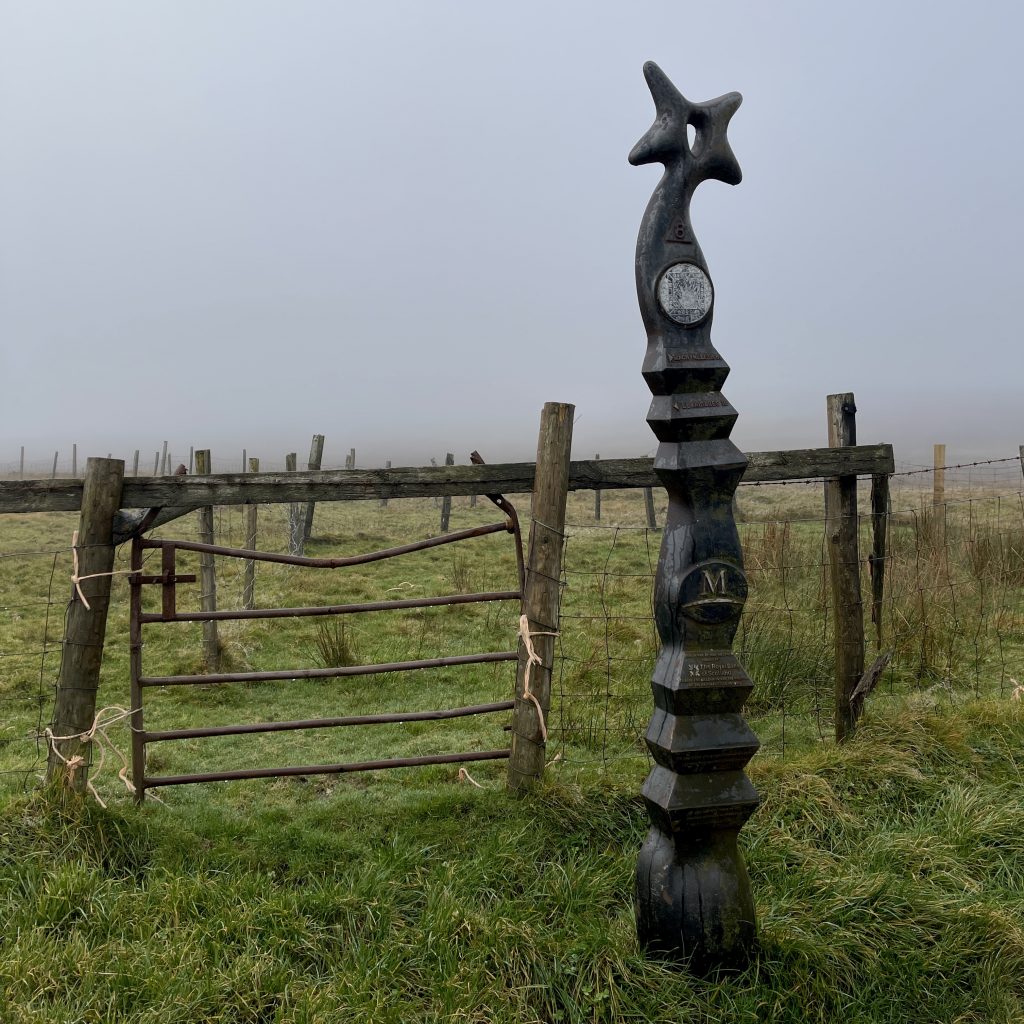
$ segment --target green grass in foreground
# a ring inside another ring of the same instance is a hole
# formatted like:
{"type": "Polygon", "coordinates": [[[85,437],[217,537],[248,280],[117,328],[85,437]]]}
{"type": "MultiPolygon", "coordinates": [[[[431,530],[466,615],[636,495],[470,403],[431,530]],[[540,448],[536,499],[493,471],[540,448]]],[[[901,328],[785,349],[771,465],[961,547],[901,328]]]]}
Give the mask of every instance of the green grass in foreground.
{"type": "Polygon", "coordinates": [[[171,805],[134,808],[126,798],[109,807],[36,795],[8,800],[0,821],[0,1021],[7,1022],[448,1022],[703,1021],[1009,1022],[1024,1019],[1024,712],[1014,701],[976,701],[957,709],[918,694],[898,709],[870,716],[855,741],[843,748],[821,746],[786,762],[756,758],[750,769],[765,802],[742,833],[760,915],[762,949],[754,965],[741,974],[700,981],[642,958],[635,943],[631,903],[633,866],[647,823],[632,778],[561,783],[556,770],[540,795],[511,799],[494,780],[484,791],[455,783],[454,773],[410,772],[388,788],[369,778],[344,778],[328,789],[296,781],[251,784],[252,803],[232,806],[193,786],[171,805]]]}

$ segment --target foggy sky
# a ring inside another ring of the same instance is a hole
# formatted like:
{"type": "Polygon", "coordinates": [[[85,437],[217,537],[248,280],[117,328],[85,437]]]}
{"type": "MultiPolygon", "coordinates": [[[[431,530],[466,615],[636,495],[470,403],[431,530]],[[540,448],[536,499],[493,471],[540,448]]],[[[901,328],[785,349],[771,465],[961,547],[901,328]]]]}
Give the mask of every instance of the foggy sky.
{"type": "Polygon", "coordinates": [[[736,188],[709,181],[695,194],[692,219],[717,289],[713,341],[733,368],[724,392],[741,414],[733,438],[746,450],[825,445],[825,394],[855,391],[860,441],[894,441],[898,458],[914,459],[942,440],[952,459],[1012,455],[1024,438],[1024,365],[1019,338],[1022,149],[1020,7],[1008,3],[520,2],[512,4],[196,0],[68,3],[5,0],[0,9],[0,465],[66,452],[130,456],[132,449],[210,447],[220,469],[243,448],[272,462],[324,432],[328,465],[355,446],[360,465],[417,463],[478,447],[489,461],[533,458],[540,405],[551,399],[577,405],[574,457],[644,455],[655,448],[640,369],[645,343],[632,277],[636,229],[661,167],[630,168],[625,155],[654,118],[641,64],[653,58],[695,102],[738,89],[745,98],[728,131],[745,178],[736,188]]]}

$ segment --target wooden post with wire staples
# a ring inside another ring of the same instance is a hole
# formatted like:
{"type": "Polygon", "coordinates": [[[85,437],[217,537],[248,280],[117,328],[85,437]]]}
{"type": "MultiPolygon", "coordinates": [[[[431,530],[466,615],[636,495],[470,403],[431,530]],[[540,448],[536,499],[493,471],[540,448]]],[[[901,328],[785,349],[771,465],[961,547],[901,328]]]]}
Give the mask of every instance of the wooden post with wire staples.
{"type": "MultiPolygon", "coordinates": [[[[243,589],[242,600],[243,608],[250,610],[255,607],[254,598],[255,563],[254,559],[247,559],[244,564],[243,575],[243,589]]],[[[245,506],[245,523],[246,537],[245,546],[250,550],[256,550],[257,539],[258,506],[254,503],[250,503],[245,506]]],[[[259,473],[259,458],[248,458],[248,473],[259,473]]]]}
{"type": "Polygon", "coordinates": [[[84,743],[80,737],[91,729],[95,720],[96,703],[114,565],[113,520],[120,506],[124,475],[123,460],[89,458],[87,462],[76,546],[78,586],[73,592],[67,614],[64,645],[51,726],[52,736],[74,738],[53,742],[48,755],[47,780],[60,776],[73,790],[82,791],[86,788],[91,743],[84,743]],[[65,763],[78,755],[84,759],[77,768],[69,769],[65,763]]]}
{"type": "Polygon", "coordinates": [[[872,597],[871,620],[875,627],[877,652],[881,654],[883,639],[883,618],[885,569],[887,557],[887,530],[889,515],[890,489],[890,478],[888,474],[872,474],[870,496],[872,527],[872,551],[869,561],[872,597]]]}
{"type": "Polygon", "coordinates": [[[945,480],[946,444],[934,444],[933,449],[933,495],[932,504],[937,507],[943,505],[945,501],[945,480]]]}
{"type": "MultiPolygon", "coordinates": [[[[206,612],[213,612],[217,610],[216,588],[216,573],[214,555],[204,552],[199,554],[201,591],[201,611],[206,612]]],[[[203,659],[204,667],[207,672],[215,672],[219,670],[220,654],[217,620],[209,620],[202,623],[203,641],[203,659]]],[[[214,536],[214,519],[212,506],[204,506],[198,510],[200,542],[211,545],[215,543],[214,536]]],[[[211,457],[209,449],[194,451],[196,475],[209,475],[211,471],[211,457]]]]}
{"type": "Polygon", "coordinates": [[[520,637],[511,751],[508,768],[508,788],[513,791],[527,790],[541,780],[545,766],[547,718],[550,707],[551,679],[559,618],[560,582],[574,405],[550,402],[543,406],[539,433],[532,505],[532,517],[522,610],[526,617],[533,649],[539,661],[531,664],[527,643],[520,637]]]}
{"type": "MultiPolygon", "coordinates": [[[[825,526],[830,572],[835,638],[835,734],[838,742],[854,734],[856,723],[856,710],[852,703],[853,694],[864,672],[864,626],[860,579],[858,534],[857,477],[844,475],[825,481],[825,526]]],[[[828,438],[830,447],[856,445],[856,408],[853,393],[840,393],[827,396],[828,438]]]]}
{"type": "MultiPolygon", "coordinates": [[[[440,520],[440,534],[446,534],[449,532],[452,500],[450,495],[446,495],[442,498],[440,520]]],[[[448,451],[445,458],[445,466],[454,466],[454,454],[448,451]]]]}

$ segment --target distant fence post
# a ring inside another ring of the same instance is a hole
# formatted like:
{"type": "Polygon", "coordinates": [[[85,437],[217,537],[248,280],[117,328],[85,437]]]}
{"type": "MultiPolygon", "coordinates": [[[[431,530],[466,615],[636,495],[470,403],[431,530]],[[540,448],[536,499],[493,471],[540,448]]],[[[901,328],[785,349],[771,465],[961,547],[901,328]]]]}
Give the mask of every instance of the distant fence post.
{"type": "Polygon", "coordinates": [[[77,443],[73,443],[72,448],[72,470],[71,474],[73,479],[78,479],[77,452],[77,443]]]}
{"type": "Polygon", "coordinates": [[[85,790],[92,743],[84,743],[80,737],[95,724],[96,702],[114,564],[113,520],[120,507],[125,463],[121,460],[88,458],[86,467],[76,549],[79,590],[74,591],[67,615],[64,645],[51,726],[53,737],[69,736],[73,739],[54,741],[48,754],[47,779],[62,775],[74,790],[85,790]],[[85,759],[72,770],[64,763],[77,755],[85,759]]]}
{"type": "Polygon", "coordinates": [[[651,487],[644,487],[644,493],[645,505],[647,525],[648,529],[656,529],[657,525],[654,501],[653,490],[651,487]]]}
{"type": "MultiPolygon", "coordinates": [[[[853,734],[856,724],[856,712],[850,700],[864,672],[864,625],[861,593],[858,539],[857,475],[845,475],[825,481],[825,510],[835,637],[835,734],[838,742],[853,734]]],[[[828,438],[830,447],[842,447],[856,444],[856,409],[853,392],[827,396],[828,438]]]]}
{"type": "Polygon", "coordinates": [[[935,444],[933,448],[933,506],[939,506],[944,504],[945,498],[944,476],[946,461],[946,444],[935,444]]]}
{"type": "MultiPolygon", "coordinates": [[[[244,564],[243,575],[243,587],[242,602],[245,609],[255,608],[254,596],[255,560],[247,559],[244,564]]],[[[245,508],[246,549],[255,550],[257,545],[257,529],[258,507],[256,503],[248,503],[245,508]]],[[[248,472],[253,473],[259,473],[259,458],[248,458],[248,472]]]]}
{"type": "Polygon", "coordinates": [[[887,551],[887,535],[889,495],[889,474],[873,474],[871,478],[871,491],[870,496],[872,523],[872,553],[869,560],[872,597],[871,619],[876,631],[877,650],[880,654],[883,642],[883,612],[885,567],[887,551]]]}
{"type": "Polygon", "coordinates": [[[188,472],[190,475],[193,473],[194,457],[194,447],[190,445],[189,452],[188,472]]]}
{"type": "MultiPolygon", "coordinates": [[[[314,434],[312,440],[307,467],[309,471],[317,471],[321,469],[324,444],[324,435],[314,434]]],[[[315,510],[315,501],[306,503],[302,532],[303,550],[305,543],[310,539],[315,510]]]]}
{"type": "Polygon", "coordinates": [[[19,473],[19,477],[24,479],[24,472],[25,450],[24,446],[20,446],[19,473]]]}
{"type": "Polygon", "coordinates": [[[55,479],[57,471],[59,452],[55,451],[54,455],[52,468],[51,479],[55,479]]]}
{"type": "Polygon", "coordinates": [[[168,443],[165,439],[162,444],[162,450],[160,468],[160,475],[168,475],[168,470],[167,460],[168,452],[168,443]]]}
{"type": "Polygon", "coordinates": [[[158,475],[160,454],[158,450],[155,455],[153,474],[151,474],[155,477],[158,475]]]}
{"type": "MultiPolygon", "coordinates": [[[[595,521],[600,521],[601,517],[601,489],[595,489],[594,494],[594,515],[595,521]]],[[[595,454],[594,461],[600,461],[600,454],[595,454]]]]}
{"type": "MultiPolygon", "coordinates": [[[[216,587],[216,573],[214,555],[201,552],[199,556],[201,591],[201,611],[211,612],[217,610],[216,587]]],[[[209,672],[215,672],[219,669],[220,655],[217,620],[209,620],[202,623],[203,639],[203,659],[205,669],[209,672]]],[[[199,530],[200,543],[214,544],[214,518],[212,505],[198,508],[199,530]]],[[[196,475],[209,475],[211,468],[211,455],[209,449],[195,451],[196,475]]]]}
{"type": "MultiPolygon", "coordinates": [[[[380,507],[384,508],[388,506],[388,497],[380,498],[380,507]]],[[[385,469],[390,471],[392,464],[390,459],[389,459],[385,461],[385,469]]]]}
{"type": "Polygon", "coordinates": [[[133,468],[132,473],[133,477],[138,477],[138,467],[140,451],[136,449],[133,456],[133,468]]]}
{"type": "MultiPolygon", "coordinates": [[[[452,503],[452,499],[450,495],[442,496],[440,520],[440,534],[446,534],[449,530],[452,503]]],[[[447,452],[445,459],[445,466],[454,466],[454,453],[447,452]]]]}
{"type": "MultiPolygon", "coordinates": [[[[292,555],[302,555],[304,546],[303,541],[303,531],[305,516],[304,506],[298,502],[293,502],[288,505],[288,553],[292,555]]],[[[286,472],[292,473],[297,471],[297,453],[293,452],[287,454],[285,458],[285,468],[286,472]]]]}
{"type": "Polygon", "coordinates": [[[540,662],[531,664],[526,643],[520,638],[515,700],[512,722],[512,741],[507,784],[513,792],[530,788],[543,777],[555,639],[559,620],[560,580],[574,405],[549,402],[543,406],[537,450],[528,559],[522,609],[527,618],[533,648],[540,662]]]}

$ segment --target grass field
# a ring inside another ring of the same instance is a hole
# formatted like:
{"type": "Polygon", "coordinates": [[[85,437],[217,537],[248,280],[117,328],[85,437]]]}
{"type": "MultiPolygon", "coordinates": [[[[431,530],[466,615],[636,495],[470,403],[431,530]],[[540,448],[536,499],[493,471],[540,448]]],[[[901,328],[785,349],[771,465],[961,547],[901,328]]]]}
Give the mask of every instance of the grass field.
{"type": "MultiPolygon", "coordinates": [[[[742,833],[761,918],[763,952],[744,974],[698,983],[644,960],[636,949],[630,902],[633,865],[647,822],[635,795],[649,766],[639,738],[650,712],[649,675],[655,649],[649,601],[659,538],[643,529],[640,494],[605,495],[602,523],[594,524],[590,495],[571,497],[559,661],[551,719],[553,763],[543,792],[523,801],[504,794],[502,761],[469,766],[477,789],[450,767],[173,788],[136,810],[109,757],[96,784],[109,809],[30,792],[40,761],[32,735],[48,717],[69,583],[71,515],[0,516],[1,817],[0,822],[0,1021],[833,1021],[1007,1021],[1024,1019],[1024,805],[1020,778],[1024,719],[1012,695],[1024,668],[1022,516],[1008,499],[982,498],[944,516],[894,507],[884,646],[895,655],[856,741],[840,751],[821,740],[830,731],[831,643],[817,490],[751,488],[740,495],[751,598],[736,645],[757,684],[749,715],[766,745],[750,769],[765,803],[742,833]]],[[[504,699],[512,689],[512,665],[498,665],[351,679],[184,688],[147,692],[147,727],[162,728],[445,707],[504,699]]],[[[393,660],[514,648],[517,608],[495,604],[349,617],[344,635],[317,633],[316,620],[221,624],[224,666],[240,670],[393,660]]],[[[507,746],[506,716],[153,744],[148,762],[151,773],[337,761],[507,746]]],[[[261,567],[255,591],[260,605],[308,604],[515,587],[514,557],[508,537],[496,536],[349,571],[261,567]]],[[[310,553],[354,553],[430,534],[438,512],[424,501],[321,506],[310,553]]],[[[201,662],[198,625],[146,626],[146,674],[198,671],[201,662]]],[[[127,706],[127,586],[116,578],[100,703],[127,706]]],[[[284,549],[283,509],[262,509],[261,548],[284,549]]],[[[241,563],[220,569],[220,604],[239,605],[241,563]]],[[[218,511],[218,540],[242,543],[241,512],[218,511]]],[[[493,509],[456,503],[453,527],[498,519],[493,509]]],[[[187,519],[161,530],[167,536],[193,535],[187,519]]],[[[119,724],[109,738],[127,752],[128,732],[119,724]]]]}

